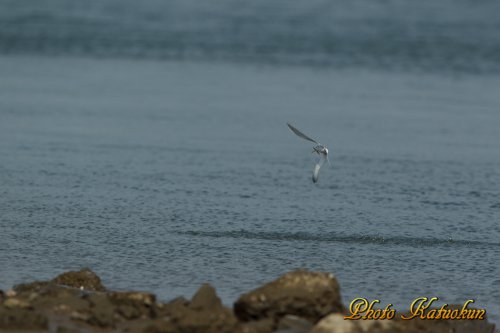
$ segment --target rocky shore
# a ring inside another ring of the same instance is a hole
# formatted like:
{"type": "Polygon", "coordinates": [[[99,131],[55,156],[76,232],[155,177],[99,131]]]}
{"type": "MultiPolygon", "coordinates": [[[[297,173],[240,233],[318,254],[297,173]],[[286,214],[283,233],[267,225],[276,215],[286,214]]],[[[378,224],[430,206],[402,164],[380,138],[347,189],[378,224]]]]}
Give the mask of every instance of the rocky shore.
{"type": "Polygon", "coordinates": [[[75,272],[66,272],[49,281],[39,281],[14,286],[10,291],[0,291],[0,332],[15,332],[19,331],[64,333],[89,332],[187,333],[386,333],[408,332],[423,333],[493,333],[496,327],[485,320],[426,320],[414,319],[404,321],[397,317],[392,320],[343,320],[347,312],[346,307],[341,301],[339,284],[332,274],[301,270],[290,272],[263,286],[240,296],[231,309],[222,304],[213,287],[207,284],[202,285],[191,299],[179,298],[166,302],[159,302],[153,294],[142,292],[118,292],[109,290],[103,286],[99,277],[88,268],[75,272]]]}

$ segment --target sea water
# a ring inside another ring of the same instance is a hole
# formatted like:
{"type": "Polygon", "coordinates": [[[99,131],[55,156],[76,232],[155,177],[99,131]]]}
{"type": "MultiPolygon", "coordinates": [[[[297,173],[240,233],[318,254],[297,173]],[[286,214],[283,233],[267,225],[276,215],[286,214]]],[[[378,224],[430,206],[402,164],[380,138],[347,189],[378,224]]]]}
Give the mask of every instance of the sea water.
{"type": "Polygon", "coordinates": [[[333,272],[339,280],[345,305],[356,296],[382,300],[404,311],[417,296],[438,297],[444,303],[462,303],[471,298],[497,323],[500,318],[500,189],[500,111],[498,41],[500,29],[491,16],[498,3],[485,1],[481,6],[469,1],[409,4],[389,1],[328,2],[323,0],[295,6],[282,1],[242,3],[219,1],[212,7],[192,2],[66,2],[57,0],[27,3],[6,0],[0,4],[0,155],[0,288],[7,289],[16,283],[52,278],[59,273],[87,266],[96,271],[108,288],[152,291],[165,300],[181,295],[188,297],[204,282],[211,283],[228,306],[241,294],[296,268],[333,272]],[[317,185],[310,178],[316,159],[310,143],[295,136],[285,125],[288,121],[329,148],[331,165],[322,167],[317,185]]]}

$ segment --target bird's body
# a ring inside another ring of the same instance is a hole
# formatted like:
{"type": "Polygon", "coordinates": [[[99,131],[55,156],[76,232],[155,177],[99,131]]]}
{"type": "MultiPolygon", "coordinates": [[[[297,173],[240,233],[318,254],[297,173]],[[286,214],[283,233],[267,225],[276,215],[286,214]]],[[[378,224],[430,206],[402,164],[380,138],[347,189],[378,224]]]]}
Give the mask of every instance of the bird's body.
{"type": "Polygon", "coordinates": [[[319,154],[323,154],[328,155],[328,150],[325,146],[321,145],[316,145],[318,146],[313,147],[313,152],[315,152],[319,154]]]}
{"type": "Polygon", "coordinates": [[[312,142],[316,144],[313,148],[313,153],[317,153],[320,157],[319,161],[315,164],[313,171],[312,179],[315,184],[318,181],[319,175],[319,170],[326,161],[329,165],[328,150],[325,146],[320,144],[316,140],[312,139],[290,124],[286,123],[292,132],[298,136],[304,139],[312,142]]]}

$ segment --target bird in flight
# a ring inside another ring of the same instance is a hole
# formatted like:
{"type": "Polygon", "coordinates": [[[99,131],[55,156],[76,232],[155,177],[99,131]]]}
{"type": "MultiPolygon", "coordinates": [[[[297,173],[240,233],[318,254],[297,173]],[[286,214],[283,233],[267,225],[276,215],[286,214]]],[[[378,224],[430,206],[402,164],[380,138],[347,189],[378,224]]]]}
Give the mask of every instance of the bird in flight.
{"type": "Polygon", "coordinates": [[[312,153],[317,153],[320,157],[313,170],[312,180],[315,184],[318,181],[319,173],[321,167],[326,161],[330,165],[328,157],[328,149],[324,146],[319,143],[315,140],[306,135],[299,130],[290,124],[286,123],[292,132],[303,139],[310,141],[316,144],[313,148],[312,153]]]}

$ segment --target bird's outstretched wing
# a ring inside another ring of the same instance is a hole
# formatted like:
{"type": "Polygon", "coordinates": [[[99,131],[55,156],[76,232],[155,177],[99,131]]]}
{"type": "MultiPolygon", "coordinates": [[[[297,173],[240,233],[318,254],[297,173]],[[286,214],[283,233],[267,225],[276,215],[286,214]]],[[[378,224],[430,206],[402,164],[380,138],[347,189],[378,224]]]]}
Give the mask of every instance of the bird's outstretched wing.
{"type": "Polygon", "coordinates": [[[293,132],[298,136],[306,140],[310,141],[314,143],[319,144],[318,142],[312,139],[303,133],[293,126],[291,124],[287,123],[288,126],[291,130],[293,132]]]}
{"type": "Polygon", "coordinates": [[[313,171],[312,179],[315,184],[318,180],[319,176],[319,172],[321,167],[328,159],[326,155],[321,154],[319,161],[316,164],[313,171]]]}

